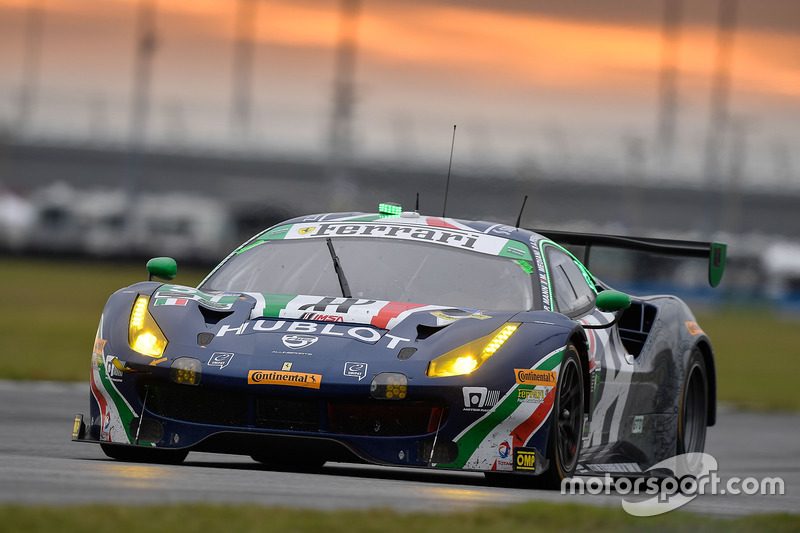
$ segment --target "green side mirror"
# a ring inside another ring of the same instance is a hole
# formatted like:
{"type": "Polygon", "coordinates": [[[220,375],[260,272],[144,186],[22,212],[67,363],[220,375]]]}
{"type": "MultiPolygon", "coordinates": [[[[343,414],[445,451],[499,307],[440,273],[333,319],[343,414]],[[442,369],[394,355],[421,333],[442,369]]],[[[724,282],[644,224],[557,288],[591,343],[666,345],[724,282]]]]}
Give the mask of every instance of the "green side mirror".
{"type": "Polygon", "coordinates": [[[597,308],[601,311],[610,313],[627,309],[631,304],[631,300],[628,295],[618,291],[610,290],[605,290],[597,294],[595,303],[597,308]]]}
{"type": "Polygon", "coordinates": [[[157,257],[149,260],[146,266],[148,272],[150,276],[150,281],[154,276],[168,281],[174,279],[177,274],[177,264],[174,258],[166,257],[157,257]]]}

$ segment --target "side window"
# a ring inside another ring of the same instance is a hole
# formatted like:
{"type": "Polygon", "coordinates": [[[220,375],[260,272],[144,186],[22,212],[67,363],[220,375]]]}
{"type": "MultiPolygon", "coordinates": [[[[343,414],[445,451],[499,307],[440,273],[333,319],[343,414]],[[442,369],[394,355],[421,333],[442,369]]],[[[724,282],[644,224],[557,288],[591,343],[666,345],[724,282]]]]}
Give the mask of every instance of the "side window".
{"type": "Polygon", "coordinates": [[[553,247],[549,247],[547,255],[551,279],[555,296],[557,310],[565,315],[573,316],[587,312],[594,306],[595,294],[591,289],[578,266],[570,256],[553,247]]]}

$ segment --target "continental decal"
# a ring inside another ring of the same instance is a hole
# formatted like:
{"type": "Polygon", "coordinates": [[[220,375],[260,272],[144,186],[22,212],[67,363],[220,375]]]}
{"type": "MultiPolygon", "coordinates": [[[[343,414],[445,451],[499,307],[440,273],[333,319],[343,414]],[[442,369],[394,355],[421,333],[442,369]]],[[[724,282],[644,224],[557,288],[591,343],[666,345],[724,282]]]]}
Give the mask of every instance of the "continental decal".
{"type": "Polygon", "coordinates": [[[527,385],[535,385],[552,387],[556,386],[557,380],[557,373],[553,371],[532,369],[515,369],[516,384],[527,385]]]}
{"type": "Polygon", "coordinates": [[[696,322],[692,321],[687,321],[686,320],[685,325],[688,331],[692,336],[696,336],[701,334],[704,332],[703,331],[696,322]]]}
{"type": "Polygon", "coordinates": [[[248,384],[253,385],[278,385],[318,389],[319,390],[323,375],[286,371],[259,370],[250,370],[248,374],[248,384]]]}

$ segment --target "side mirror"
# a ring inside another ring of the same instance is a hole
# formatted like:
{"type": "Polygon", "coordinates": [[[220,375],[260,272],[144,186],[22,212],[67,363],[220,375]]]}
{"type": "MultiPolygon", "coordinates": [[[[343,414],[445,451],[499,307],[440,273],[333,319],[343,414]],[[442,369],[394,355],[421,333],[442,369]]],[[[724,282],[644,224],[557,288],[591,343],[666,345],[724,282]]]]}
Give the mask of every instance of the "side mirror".
{"type": "Polygon", "coordinates": [[[610,290],[605,290],[597,294],[595,304],[600,311],[610,313],[620,311],[628,308],[631,304],[631,300],[628,295],[618,291],[610,290]]]}
{"type": "Polygon", "coordinates": [[[168,281],[174,279],[177,274],[177,264],[174,258],[167,257],[157,257],[149,260],[146,265],[150,281],[154,276],[168,281]]]}

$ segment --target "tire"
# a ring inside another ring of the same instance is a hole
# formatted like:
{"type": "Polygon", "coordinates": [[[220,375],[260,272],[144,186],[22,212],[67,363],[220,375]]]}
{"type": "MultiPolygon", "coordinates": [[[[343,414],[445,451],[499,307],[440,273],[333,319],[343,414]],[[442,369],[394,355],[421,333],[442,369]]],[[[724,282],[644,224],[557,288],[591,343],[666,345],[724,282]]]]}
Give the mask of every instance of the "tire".
{"type": "Polygon", "coordinates": [[[559,490],[563,479],[573,475],[577,466],[582,442],[584,411],[584,397],[585,393],[583,372],[577,350],[574,345],[568,344],[560,367],[553,410],[550,416],[550,428],[546,456],[549,461],[548,470],[536,476],[506,474],[491,472],[484,473],[489,481],[500,484],[524,485],[529,488],[549,490],[559,490]]]}
{"type": "Polygon", "coordinates": [[[101,444],[101,448],[105,455],[115,460],[127,462],[164,464],[179,464],[183,462],[188,454],[188,450],[173,450],[157,449],[106,444],[101,444]]]}
{"type": "Polygon", "coordinates": [[[709,389],[708,384],[707,371],[704,359],[700,351],[695,346],[689,359],[684,377],[678,414],[677,440],[676,455],[688,453],[703,453],[705,444],[708,416],[708,408],[709,402],[708,393],[709,389]]]}

